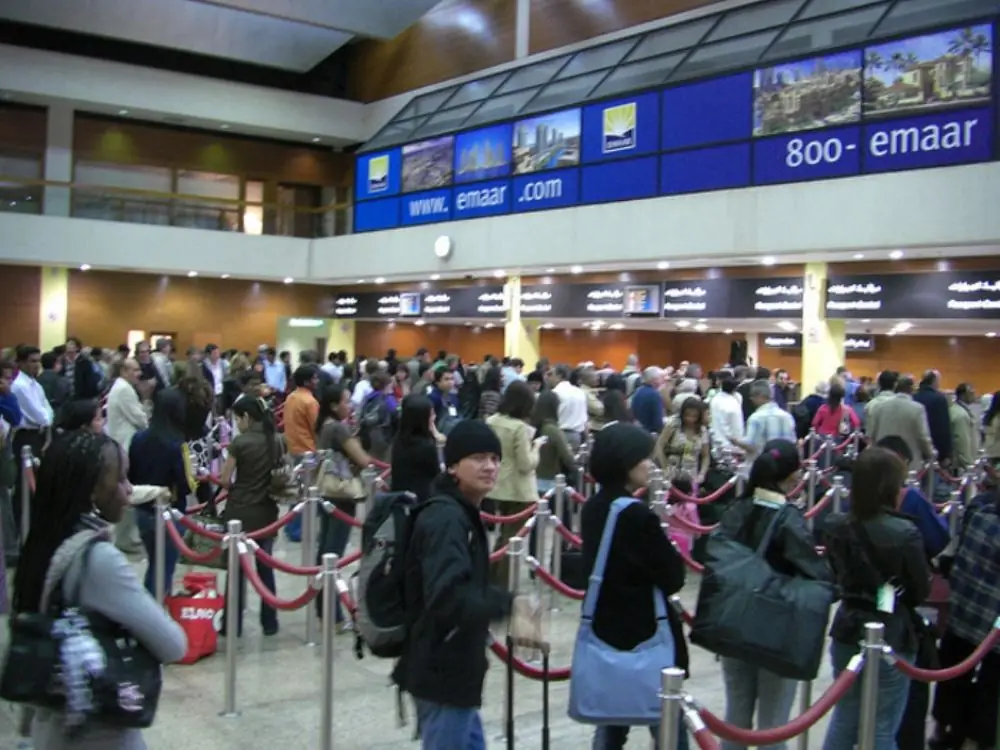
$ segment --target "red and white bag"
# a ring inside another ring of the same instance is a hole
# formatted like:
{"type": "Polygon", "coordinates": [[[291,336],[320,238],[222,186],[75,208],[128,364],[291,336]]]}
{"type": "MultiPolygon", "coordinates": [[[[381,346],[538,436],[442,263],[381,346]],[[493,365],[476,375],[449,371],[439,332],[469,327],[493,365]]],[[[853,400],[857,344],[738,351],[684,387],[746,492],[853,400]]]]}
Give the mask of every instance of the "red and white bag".
{"type": "Polygon", "coordinates": [[[200,572],[186,574],[183,579],[183,592],[166,597],[166,607],[172,618],[179,623],[186,635],[188,643],[187,652],[179,664],[192,664],[215,653],[217,649],[218,638],[225,607],[225,598],[219,593],[217,576],[211,573],[200,572]]]}

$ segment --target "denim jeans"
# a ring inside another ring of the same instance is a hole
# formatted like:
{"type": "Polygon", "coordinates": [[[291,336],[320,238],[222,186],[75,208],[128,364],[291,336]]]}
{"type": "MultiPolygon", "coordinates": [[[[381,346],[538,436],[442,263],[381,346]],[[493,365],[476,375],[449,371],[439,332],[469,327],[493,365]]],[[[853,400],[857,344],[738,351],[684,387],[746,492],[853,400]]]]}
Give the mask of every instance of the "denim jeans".
{"type": "MultiPolygon", "coordinates": [[[[256,570],[263,584],[273,595],[276,591],[276,587],[274,569],[267,565],[258,558],[255,562],[256,570]]],[[[268,631],[275,631],[278,626],[277,613],[275,609],[265,604],[262,599],[260,611],[260,623],[263,630],[268,631]]],[[[238,635],[242,635],[243,614],[247,583],[241,567],[239,575],[238,595],[238,608],[237,631],[238,635]]],[[[256,540],[259,547],[268,555],[272,554],[274,543],[274,537],[256,540]]],[[[228,579],[224,590],[228,591],[228,579]]]]}
{"type": "MultiPolygon", "coordinates": [[[[352,532],[352,525],[321,510],[320,539],[317,553],[316,564],[322,564],[322,555],[326,553],[333,553],[343,557],[352,532]]],[[[353,518],[356,516],[356,502],[332,501],[337,509],[353,518]]],[[[339,598],[338,599],[336,609],[336,623],[344,622],[344,616],[339,598]]],[[[318,613],[322,614],[322,596],[316,599],[318,613]]]]}
{"type": "MultiPolygon", "coordinates": [[[[599,726],[595,731],[592,744],[592,750],[621,750],[625,747],[631,727],[627,726],[599,726]]],[[[678,750],[688,750],[689,746],[688,734],[683,725],[679,734],[677,746],[678,750]]],[[[653,739],[653,745],[655,750],[659,749],[659,725],[649,726],[649,731],[653,739]]]]}
{"type": "MultiPolygon", "coordinates": [[[[136,524],[147,556],[147,567],[144,579],[144,586],[151,595],[155,596],[154,570],[155,566],[155,510],[140,506],[135,507],[136,524]]],[[[174,574],[179,557],[179,552],[167,533],[165,539],[164,570],[164,590],[167,596],[171,593],[174,574]]]]}
{"type": "MultiPolygon", "coordinates": [[[[898,750],[896,736],[905,711],[911,681],[898,670],[883,662],[880,666],[876,723],[875,747],[879,750],[898,750]]],[[[850,688],[846,694],[834,707],[822,750],[853,750],[858,740],[863,675],[850,688]]],[[[858,653],[858,647],[840,643],[832,642],[830,651],[834,677],[839,676],[854,655],[858,653]]],[[[912,663],[915,657],[914,653],[899,653],[900,657],[912,663]]]]}
{"type": "MultiPolygon", "coordinates": [[[[761,730],[774,728],[787,723],[794,701],[797,685],[796,681],[784,678],[739,659],[722,657],[722,665],[726,696],[726,721],[743,729],[755,729],[753,721],[755,710],[757,717],[756,729],[761,730]]],[[[745,750],[745,746],[730,742],[721,742],[722,750],[745,750]]],[[[787,742],[772,745],[762,746],[760,750],[786,750],[787,742]]]]}
{"type": "Polygon", "coordinates": [[[452,707],[417,699],[416,703],[419,730],[422,750],[486,750],[487,747],[480,715],[477,709],[452,707]]]}

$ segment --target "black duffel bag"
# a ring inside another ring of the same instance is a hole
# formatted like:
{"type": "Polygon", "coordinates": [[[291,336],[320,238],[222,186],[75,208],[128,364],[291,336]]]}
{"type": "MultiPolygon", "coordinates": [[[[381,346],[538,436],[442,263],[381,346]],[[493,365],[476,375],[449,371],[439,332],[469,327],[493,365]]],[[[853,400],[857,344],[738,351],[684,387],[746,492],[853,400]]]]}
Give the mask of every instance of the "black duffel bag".
{"type": "Polygon", "coordinates": [[[774,516],[758,548],[754,550],[719,531],[712,532],[707,543],[705,566],[690,641],[720,656],[736,658],[786,678],[804,681],[815,680],[821,663],[830,610],[835,597],[834,587],[830,583],[777,573],[766,561],[765,553],[787,508],[781,508],[774,516]]]}

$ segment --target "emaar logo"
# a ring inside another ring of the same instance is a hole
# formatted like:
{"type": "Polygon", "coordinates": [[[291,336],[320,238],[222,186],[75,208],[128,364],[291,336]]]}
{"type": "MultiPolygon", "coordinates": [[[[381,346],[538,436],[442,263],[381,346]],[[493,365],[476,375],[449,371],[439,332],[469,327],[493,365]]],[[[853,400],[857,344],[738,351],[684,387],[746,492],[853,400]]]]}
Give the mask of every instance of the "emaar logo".
{"type": "Polygon", "coordinates": [[[384,155],[373,157],[368,161],[368,192],[371,194],[383,192],[388,189],[390,161],[389,155],[384,155]]]}
{"type": "Polygon", "coordinates": [[[605,108],[603,112],[602,151],[605,155],[634,149],[637,144],[637,105],[635,101],[605,108]]]}

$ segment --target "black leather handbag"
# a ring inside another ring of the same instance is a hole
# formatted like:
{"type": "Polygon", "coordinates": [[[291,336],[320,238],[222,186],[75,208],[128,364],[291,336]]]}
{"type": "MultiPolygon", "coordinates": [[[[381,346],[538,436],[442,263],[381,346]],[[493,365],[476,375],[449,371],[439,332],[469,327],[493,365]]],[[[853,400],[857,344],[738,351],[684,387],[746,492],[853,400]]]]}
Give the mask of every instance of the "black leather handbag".
{"type": "Polygon", "coordinates": [[[74,609],[73,605],[79,602],[80,586],[85,577],[91,549],[103,539],[89,541],[81,553],[84,557],[81,575],[69,602],[62,601],[61,582],[54,589],[46,612],[17,614],[10,619],[10,640],[0,675],[0,698],[10,702],[58,711],[67,710],[66,672],[62,653],[65,642],[60,625],[75,613],[85,621],[90,634],[104,655],[105,667],[99,676],[80,675],[91,695],[91,705],[84,718],[115,727],[140,729],[152,726],[162,687],[162,667],[159,661],[123,627],[97,613],[74,609]]]}

